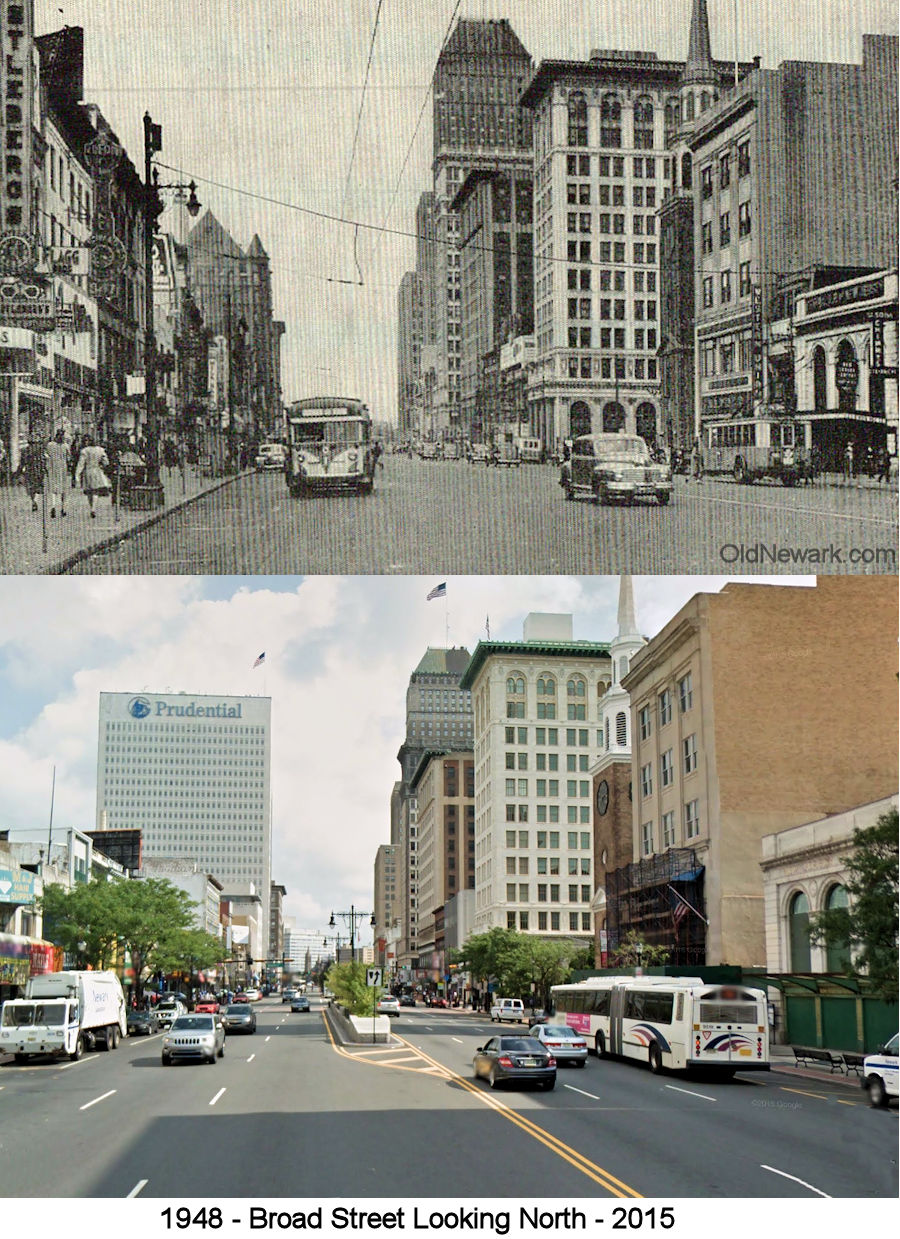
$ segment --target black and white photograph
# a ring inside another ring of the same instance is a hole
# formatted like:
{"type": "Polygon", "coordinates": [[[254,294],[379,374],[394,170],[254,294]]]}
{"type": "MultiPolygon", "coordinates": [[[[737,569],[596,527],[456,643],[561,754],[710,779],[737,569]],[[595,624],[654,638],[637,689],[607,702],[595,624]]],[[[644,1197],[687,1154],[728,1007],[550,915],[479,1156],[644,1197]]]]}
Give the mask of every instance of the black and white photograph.
{"type": "Polygon", "coordinates": [[[29,0],[3,7],[4,91],[0,136],[6,154],[0,213],[0,571],[11,574],[737,572],[895,572],[897,539],[897,12],[895,0],[803,0],[786,8],[768,0],[431,0],[356,0],[335,11],[318,0],[69,0],[29,0]]]}
{"type": "Polygon", "coordinates": [[[821,1228],[879,1234],[900,1219],[898,1148],[898,645],[899,3],[894,0],[0,0],[0,1218],[31,1235],[295,1232],[564,1239],[640,1230],[711,1239],[737,1216],[776,1235],[821,1228]]]}

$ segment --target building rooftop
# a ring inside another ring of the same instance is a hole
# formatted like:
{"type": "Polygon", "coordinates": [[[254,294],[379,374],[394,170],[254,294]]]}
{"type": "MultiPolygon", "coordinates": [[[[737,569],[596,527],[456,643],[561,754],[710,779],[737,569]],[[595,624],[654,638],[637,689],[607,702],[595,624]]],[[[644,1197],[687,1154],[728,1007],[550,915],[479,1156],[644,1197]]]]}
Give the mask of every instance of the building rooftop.
{"type": "Polygon", "coordinates": [[[468,650],[464,647],[441,648],[429,646],[413,673],[413,677],[420,675],[460,675],[465,671],[471,656],[468,650]]]}
{"type": "Polygon", "coordinates": [[[471,689],[482,667],[490,657],[502,655],[517,655],[595,659],[609,656],[609,643],[574,641],[531,640],[533,641],[480,641],[459,684],[462,689],[471,689]]]}

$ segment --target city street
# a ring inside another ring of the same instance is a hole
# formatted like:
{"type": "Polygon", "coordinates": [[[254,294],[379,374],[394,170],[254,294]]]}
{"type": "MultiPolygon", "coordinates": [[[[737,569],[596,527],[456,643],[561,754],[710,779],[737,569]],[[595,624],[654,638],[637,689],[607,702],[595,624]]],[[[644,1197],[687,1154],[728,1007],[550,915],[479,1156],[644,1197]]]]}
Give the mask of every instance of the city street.
{"type": "Polygon", "coordinates": [[[128,1040],[112,1053],[89,1054],[80,1062],[0,1066],[5,1138],[0,1166],[0,1196],[44,1197],[251,1198],[313,1197],[510,1198],[534,1198],[823,1197],[893,1198],[897,1195],[896,1113],[871,1110],[860,1089],[826,1079],[799,1078],[786,1071],[736,1077],[732,1082],[655,1075],[633,1064],[589,1059],[586,1069],[560,1069],[555,1092],[493,1091],[472,1076],[471,1053],[498,1029],[474,1014],[407,1009],[392,1024],[390,1045],[341,1047],[328,1031],[317,999],[310,1014],[292,1014],[278,1002],[259,1002],[257,1034],[228,1037],[225,1056],[212,1071],[201,1065],[160,1066],[160,1036],[128,1040]]]}
{"type": "Polygon", "coordinates": [[[738,485],[730,480],[677,478],[670,506],[598,507],[586,500],[566,502],[558,483],[558,470],[546,464],[494,469],[461,461],[424,461],[391,455],[377,475],[375,495],[291,498],[280,473],[256,473],[201,499],[72,569],[77,573],[320,574],[399,574],[710,573],[895,572],[898,529],[895,488],[861,480],[846,484],[820,481],[812,487],[786,488],[777,484],[738,485]]]}

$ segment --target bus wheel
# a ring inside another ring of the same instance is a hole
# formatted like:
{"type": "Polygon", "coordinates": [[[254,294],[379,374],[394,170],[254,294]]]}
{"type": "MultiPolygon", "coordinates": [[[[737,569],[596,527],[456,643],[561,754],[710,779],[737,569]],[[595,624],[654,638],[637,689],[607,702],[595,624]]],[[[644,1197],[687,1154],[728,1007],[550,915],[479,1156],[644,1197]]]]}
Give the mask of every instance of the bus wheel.
{"type": "Polygon", "coordinates": [[[649,1066],[651,1071],[655,1074],[659,1074],[662,1069],[662,1065],[661,1054],[658,1046],[655,1043],[650,1045],[648,1055],[649,1066]]]}
{"type": "Polygon", "coordinates": [[[602,1033],[598,1032],[595,1037],[595,1050],[597,1058],[601,1059],[606,1057],[605,1039],[602,1033]]]}
{"type": "Polygon", "coordinates": [[[749,474],[745,463],[741,458],[737,458],[734,465],[734,478],[737,483],[741,484],[745,484],[749,482],[749,474]]]}

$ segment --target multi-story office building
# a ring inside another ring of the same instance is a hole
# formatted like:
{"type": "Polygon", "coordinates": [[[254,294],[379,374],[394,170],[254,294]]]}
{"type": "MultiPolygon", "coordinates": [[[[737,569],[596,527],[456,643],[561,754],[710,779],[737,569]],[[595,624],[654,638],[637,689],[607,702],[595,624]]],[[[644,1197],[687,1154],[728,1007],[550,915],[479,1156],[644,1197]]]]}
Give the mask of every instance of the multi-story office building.
{"type": "Polygon", "coordinates": [[[762,837],[894,794],[898,780],[896,690],[896,578],[820,576],[814,588],[730,583],[719,594],[697,594],[634,657],[622,683],[632,702],[633,863],[606,877],[607,921],[611,937],[635,929],[644,940],[667,946],[675,963],[765,965],[766,955],[760,863],[762,837]],[[676,918],[681,896],[695,909],[676,918]]]}
{"type": "Polygon", "coordinates": [[[495,926],[593,940],[591,905],[594,889],[591,770],[603,742],[601,702],[612,681],[609,646],[601,643],[573,640],[571,615],[531,615],[526,618],[522,642],[480,642],[460,685],[471,692],[475,727],[475,851],[476,933],[495,926]]]}
{"type": "Polygon", "coordinates": [[[374,868],[374,938],[377,962],[393,971],[396,965],[396,955],[394,931],[395,920],[399,919],[400,892],[397,871],[397,862],[399,855],[399,846],[394,844],[381,844],[377,850],[374,868]]]}
{"type": "Polygon", "coordinates": [[[420,969],[427,969],[432,980],[440,980],[445,970],[446,961],[443,947],[444,907],[459,891],[474,887],[474,764],[472,751],[452,751],[424,752],[411,781],[411,789],[416,795],[418,812],[417,855],[419,919],[417,934],[417,946],[420,969]]]}
{"type": "Polygon", "coordinates": [[[196,906],[194,913],[194,923],[197,928],[215,937],[222,938],[221,909],[223,890],[222,883],[199,862],[189,857],[161,857],[147,856],[143,858],[140,876],[145,879],[165,880],[184,891],[196,906]]]}
{"type": "Polygon", "coordinates": [[[269,914],[268,959],[273,966],[277,965],[279,973],[282,958],[284,954],[283,901],[287,892],[285,886],[270,882],[269,914]]]}
{"type": "MultiPolygon", "coordinates": [[[[898,230],[896,159],[898,39],[891,35],[864,35],[861,64],[786,62],[774,70],[754,69],[700,119],[687,139],[693,170],[697,385],[695,413],[701,434],[713,423],[767,413],[793,414],[796,402],[790,323],[797,295],[896,265],[898,230]],[[780,341],[772,327],[786,318],[789,324],[780,341]]],[[[832,468],[839,462],[847,441],[883,447],[885,433],[883,382],[865,391],[866,361],[848,340],[826,355],[826,380],[834,389],[833,406],[810,411],[808,441],[832,468]]]]}
{"type": "Polygon", "coordinates": [[[97,828],[141,828],[145,855],[159,857],[190,856],[223,883],[227,893],[241,884],[252,884],[261,906],[260,934],[253,950],[258,956],[268,943],[271,866],[271,823],[270,819],[271,701],[265,697],[220,697],[186,694],[100,693],[97,792],[97,828]]]}
{"type": "Polygon", "coordinates": [[[494,167],[503,153],[515,152],[527,159],[531,144],[531,120],[518,101],[532,69],[531,58],[506,19],[494,20],[460,19],[439,55],[434,77],[433,174],[435,241],[434,312],[436,353],[434,421],[437,430],[454,436],[464,432],[460,422],[461,339],[459,222],[451,204],[468,171],[475,167],[494,167]]]}
{"type": "Polygon", "coordinates": [[[403,902],[399,910],[402,926],[399,964],[408,971],[416,968],[418,908],[417,802],[410,783],[425,749],[443,747],[463,749],[472,745],[471,697],[468,691],[461,689],[460,681],[471,657],[463,647],[445,649],[429,647],[410,679],[406,697],[406,737],[398,752],[402,778],[395,787],[391,803],[391,842],[400,848],[398,874],[403,902]]]}
{"type": "Polygon", "coordinates": [[[469,436],[477,440],[489,439],[491,426],[518,419],[516,411],[505,407],[500,382],[500,351],[509,338],[529,335],[533,329],[533,277],[531,160],[510,158],[491,169],[476,168],[468,173],[451,205],[460,222],[461,355],[460,392],[461,420],[469,436]]]}
{"type": "Polygon", "coordinates": [[[420,195],[416,211],[416,273],[421,281],[423,313],[423,345],[433,345],[435,340],[435,283],[436,239],[435,198],[433,191],[426,191],[420,195]]]}
{"type": "Polygon", "coordinates": [[[408,439],[418,432],[416,410],[420,403],[420,386],[421,352],[424,340],[424,320],[423,283],[417,272],[407,272],[402,278],[398,295],[398,432],[401,439],[408,439]]]}

